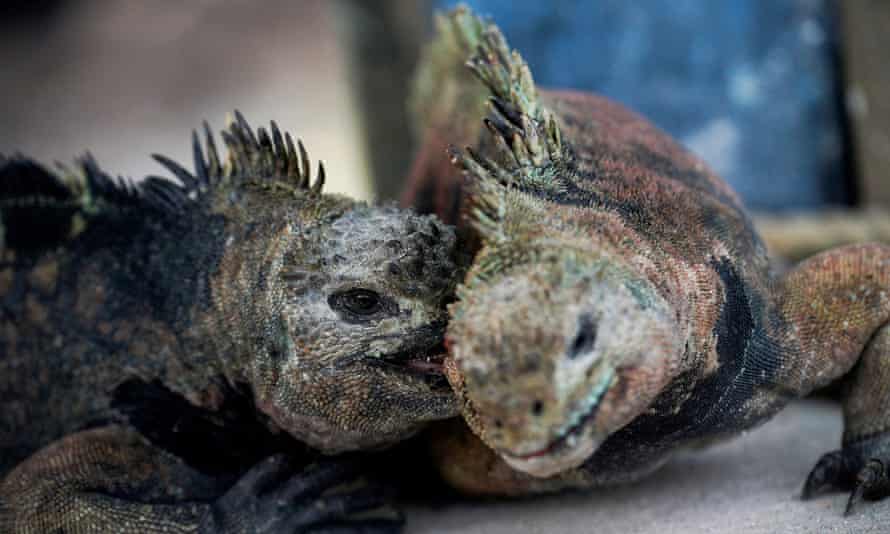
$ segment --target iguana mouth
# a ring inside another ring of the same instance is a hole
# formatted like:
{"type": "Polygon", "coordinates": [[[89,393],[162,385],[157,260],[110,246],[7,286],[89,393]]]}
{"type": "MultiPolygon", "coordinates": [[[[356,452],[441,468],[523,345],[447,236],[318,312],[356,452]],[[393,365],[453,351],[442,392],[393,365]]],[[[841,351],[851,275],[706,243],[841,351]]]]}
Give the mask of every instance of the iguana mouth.
{"type": "Polygon", "coordinates": [[[410,359],[406,362],[406,365],[413,370],[428,374],[435,374],[444,375],[444,369],[443,365],[446,354],[444,352],[439,354],[429,355],[418,358],[410,359]]]}
{"type": "Polygon", "coordinates": [[[586,412],[577,423],[567,428],[561,436],[544,448],[531,453],[518,455],[507,453],[510,456],[519,459],[524,460],[546,456],[560,450],[565,447],[571,447],[575,444],[572,443],[586,426],[588,422],[594,418],[598,412],[599,404],[597,403],[586,412]]]}
{"type": "Polygon", "coordinates": [[[537,476],[550,476],[565,469],[576,467],[596,448],[599,440],[585,431],[589,429],[591,423],[599,412],[600,402],[615,378],[615,374],[611,370],[602,374],[601,378],[582,406],[569,421],[566,427],[560,432],[558,437],[545,447],[534,452],[523,454],[515,454],[508,451],[501,451],[503,458],[513,467],[537,476]]]}
{"type": "Polygon", "coordinates": [[[444,361],[447,355],[443,341],[437,344],[426,348],[410,348],[385,355],[376,360],[379,365],[398,371],[421,379],[434,389],[450,389],[444,374],[444,361]]]}

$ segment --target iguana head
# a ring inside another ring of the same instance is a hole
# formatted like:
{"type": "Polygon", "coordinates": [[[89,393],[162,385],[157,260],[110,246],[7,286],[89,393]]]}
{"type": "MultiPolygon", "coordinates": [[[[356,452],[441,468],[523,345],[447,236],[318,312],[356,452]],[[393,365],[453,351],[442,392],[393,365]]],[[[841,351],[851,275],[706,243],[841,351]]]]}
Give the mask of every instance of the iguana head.
{"type": "MultiPolygon", "coordinates": [[[[596,192],[583,190],[570,139],[565,139],[557,119],[539,98],[530,71],[518,53],[511,51],[495,25],[454,25],[482,33],[461,41],[481,43],[468,53],[468,65],[490,91],[490,113],[484,122],[489,134],[482,137],[479,150],[453,151],[453,160],[468,178],[468,219],[483,244],[454,303],[447,338],[452,358],[446,364],[449,379],[462,400],[462,411],[472,429],[512,467],[543,478],[576,467],[592,455],[604,440],[646,410],[671,379],[683,349],[673,311],[650,279],[644,254],[634,255],[633,234],[606,211],[587,209],[596,192]]],[[[468,15],[465,8],[451,15],[459,19],[468,15]]]]}
{"type": "Polygon", "coordinates": [[[434,218],[389,206],[372,206],[342,196],[322,193],[324,171],[320,164],[316,180],[312,182],[306,151],[276,129],[252,131],[241,115],[222,135],[229,149],[228,162],[220,162],[208,133],[206,150],[196,143],[196,176],[163,157],[160,161],[206,198],[205,205],[224,220],[228,235],[217,274],[211,278],[211,299],[215,308],[211,321],[220,338],[220,352],[226,354],[229,380],[245,383],[253,393],[255,403],[280,429],[327,453],[385,445],[412,435],[427,422],[457,415],[457,403],[442,370],[446,305],[452,297],[458,274],[455,232],[434,218]]]}
{"type": "Polygon", "coordinates": [[[317,448],[327,450],[378,445],[402,439],[418,430],[425,422],[457,415],[457,402],[443,375],[443,337],[447,318],[446,303],[451,301],[458,271],[455,259],[455,237],[453,231],[433,218],[390,207],[378,207],[350,202],[319,222],[298,225],[270,260],[280,262],[270,274],[272,286],[266,294],[267,306],[275,310],[270,319],[278,330],[268,338],[273,351],[255,361],[253,381],[260,407],[272,414],[283,426],[317,448]]]}
{"type": "MultiPolygon", "coordinates": [[[[449,361],[449,379],[462,399],[464,415],[473,430],[512,467],[539,476],[549,476],[581,465],[613,433],[644,411],[673,375],[671,360],[678,349],[670,309],[649,282],[629,263],[585,238],[582,231],[550,230],[537,231],[537,236],[516,234],[501,244],[485,244],[459,293],[459,300],[451,306],[453,317],[448,330],[448,341],[453,361],[449,361]]],[[[530,221],[553,221],[553,215],[540,215],[530,221]]]]}

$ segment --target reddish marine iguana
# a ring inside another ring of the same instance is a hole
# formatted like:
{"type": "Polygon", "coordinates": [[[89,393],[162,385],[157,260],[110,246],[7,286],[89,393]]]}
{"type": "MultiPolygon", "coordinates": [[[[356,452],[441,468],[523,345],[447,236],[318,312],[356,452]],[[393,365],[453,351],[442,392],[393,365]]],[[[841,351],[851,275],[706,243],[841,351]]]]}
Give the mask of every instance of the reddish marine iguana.
{"type": "Polygon", "coordinates": [[[222,134],[230,152],[227,163],[220,160],[208,127],[203,148],[194,134],[194,174],[162,156],[154,156],[182,182],[152,177],[136,185],[107,175],[89,158],[57,175],[21,156],[0,160],[0,478],[0,531],[21,533],[66,532],[294,532],[318,526],[341,532],[382,532],[398,528],[398,518],[351,518],[352,514],[380,506],[381,496],[369,488],[336,489],[356,476],[354,461],[323,462],[300,473],[291,458],[308,447],[326,453],[381,447],[412,435],[427,422],[457,415],[457,402],[433,357],[441,356],[447,303],[456,280],[454,231],[432,218],[391,207],[375,207],[321,191],[325,176],[321,164],[313,184],[307,153],[276,128],[252,130],[238,113],[238,121],[222,134]]]}
{"type": "Polygon", "coordinates": [[[430,48],[421,71],[418,110],[426,108],[424,145],[405,199],[453,221],[462,210],[481,247],[450,311],[448,376],[462,400],[462,415],[487,448],[467,434],[442,432],[435,444],[445,475],[453,484],[474,493],[517,494],[630,481],[656,469],[675,450],[731,437],[766,420],[789,402],[842,377],[845,426],[842,448],[821,458],[805,483],[804,498],[831,487],[852,490],[847,511],[864,497],[877,498],[890,493],[890,248],[872,243],[831,250],[802,263],[782,278],[773,274],[764,248],[734,192],[702,162],[643,119],[603,97],[567,91],[538,91],[521,56],[509,49],[499,30],[461,7],[439,21],[440,36],[430,48]],[[449,154],[460,173],[447,169],[444,142],[477,146],[449,154]],[[478,82],[459,71],[466,63],[478,82]],[[481,127],[486,99],[489,112],[481,127]]]}

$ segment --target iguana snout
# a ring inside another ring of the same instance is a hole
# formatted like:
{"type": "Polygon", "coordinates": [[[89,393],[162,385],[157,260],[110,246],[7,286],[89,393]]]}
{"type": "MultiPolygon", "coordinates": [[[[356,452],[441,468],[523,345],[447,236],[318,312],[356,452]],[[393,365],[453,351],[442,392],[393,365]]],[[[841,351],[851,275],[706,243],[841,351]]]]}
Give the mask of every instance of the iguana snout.
{"type": "Polygon", "coordinates": [[[449,379],[465,400],[465,415],[476,433],[514,468],[543,478],[576,467],[592,455],[607,437],[642,412],[669,379],[669,361],[677,352],[676,330],[663,302],[654,289],[625,266],[590,252],[553,250],[553,257],[474,286],[454,307],[455,318],[449,329],[454,364],[449,367],[449,379]]]}

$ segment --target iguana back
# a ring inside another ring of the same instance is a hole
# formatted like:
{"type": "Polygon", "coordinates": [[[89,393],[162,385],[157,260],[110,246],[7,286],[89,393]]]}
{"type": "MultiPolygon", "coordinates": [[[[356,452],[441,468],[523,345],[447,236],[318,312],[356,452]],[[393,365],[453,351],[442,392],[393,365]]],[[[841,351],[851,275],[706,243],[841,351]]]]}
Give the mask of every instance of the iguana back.
{"type": "MultiPolygon", "coordinates": [[[[110,394],[129,378],[142,377],[171,383],[176,376],[186,379],[180,354],[192,348],[184,334],[194,327],[196,310],[209,307],[208,282],[220,260],[224,235],[221,218],[163,205],[164,199],[147,185],[140,188],[111,180],[89,158],[81,163],[82,176],[69,175],[69,184],[28,160],[16,158],[4,163],[0,183],[4,185],[2,214],[6,240],[0,256],[0,290],[3,319],[0,400],[4,413],[0,427],[0,447],[3,451],[1,474],[41,446],[68,433],[108,422],[113,416],[110,394]],[[10,185],[18,176],[36,189],[27,196],[15,194],[10,185]]],[[[154,180],[174,199],[186,202],[184,188],[154,180]]],[[[197,391],[211,385],[196,383],[187,385],[197,391]]]]}

